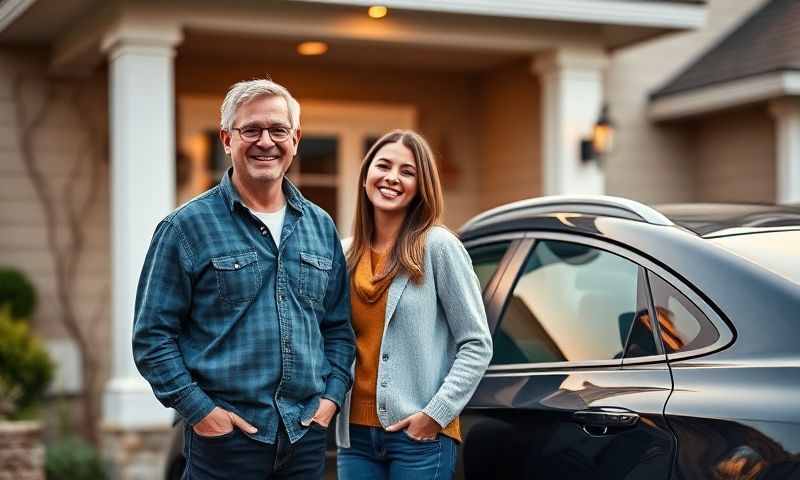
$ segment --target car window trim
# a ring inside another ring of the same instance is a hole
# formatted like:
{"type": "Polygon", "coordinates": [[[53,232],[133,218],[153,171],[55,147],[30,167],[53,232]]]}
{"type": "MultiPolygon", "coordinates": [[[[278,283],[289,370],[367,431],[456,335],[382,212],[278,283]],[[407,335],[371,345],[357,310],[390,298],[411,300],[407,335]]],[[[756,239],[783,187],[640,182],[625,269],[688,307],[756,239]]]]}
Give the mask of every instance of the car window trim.
{"type": "MultiPolygon", "coordinates": [[[[711,323],[717,330],[719,337],[714,343],[705,347],[698,348],[684,352],[672,353],[665,352],[668,361],[673,361],[701,356],[720,350],[733,341],[733,335],[729,328],[727,323],[719,319],[720,323],[725,327],[722,327],[716,322],[714,317],[710,316],[707,311],[703,309],[703,303],[699,303],[700,299],[698,295],[692,296],[694,293],[691,289],[683,288],[683,284],[676,285],[672,280],[664,276],[657,271],[649,270],[647,273],[651,302],[655,309],[655,300],[652,292],[651,275],[655,274],[694,304],[700,311],[711,323]]],[[[711,311],[716,315],[716,312],[712,309],[711,311]]]]}
{"type": "Polygon", "coordinates": [[[497,283],[504,273],[508,266],[510,259],[513,258],[514,253],[519,247],[520,241],[524,239],[524,233],[504,233],[471,240],[464,242],[464,246],[467,251],[471,249],[493,244],[505,242],[509,242],[509,245],[499,262],[495,271],[487,282],[482,294],[485,304],[491,299],[497,286],[497,283]]]}
{"type": "Polygon", "coordinates": [[[490,299],[486,304],[487,315],[490,332],[493,336],[499,323],[505,311],[508,302],[509,294],[514,289],[530,252],[536,242],[525,234],[518,242],[515,250],[508,260],[506,267],[502,276],[497,276],[497,283],[490,299]]]}
{"type": "MultiPolygon", "coordinates": [[[[720,334],[720,338],[712,345],[691,351],[667,355],[663,354],[637,357],[624,361],[624,366],[657,363],[666,363],[676,360],[704,355],[720,350],[728,346],[734,340],[734,334],[729,326],[712,307],[682,281],[655,262],[645,257],[616,244],[590,237],[567,233],[543,231],[535,231],[525,233],[525,239],[531,241],[527,249],[518,248],[515,256],[519,256],[524,250],[523,265],[537,240],[551,240],[571,242],[601,249],[620,256],[645,269],[647,273],[651,272],[657,274],[689,299],[712,323],[720,334]]],[[[575,369],[605,367],[623,368],[623,359],[611,359],[575,362],[551,362],[490,365],[485,376],[495,376],[525,374],[521,371],[546,371],[562,369],[575,369]]],[[[505,295],[503,304],[492,329],[492,335],[505,309],[509,296],[505,295]]],[[[514,279],[508,292],[512,291],[517,282],[522,265],[515,271],[506,270],[514,275],[514,279]]],[[[652,292],[648,283],[648,295],[650,299],[651,319],[653,314],[653,303],[652,292]]]]}

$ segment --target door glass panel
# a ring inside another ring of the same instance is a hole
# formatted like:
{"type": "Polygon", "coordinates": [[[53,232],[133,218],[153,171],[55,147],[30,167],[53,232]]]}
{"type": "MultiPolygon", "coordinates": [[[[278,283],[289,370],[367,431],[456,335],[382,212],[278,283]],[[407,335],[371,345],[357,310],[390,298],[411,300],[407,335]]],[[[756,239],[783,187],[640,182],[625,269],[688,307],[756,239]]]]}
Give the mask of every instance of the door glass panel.
{"type": "Polygon", "coordinates": [[[511,242],[506,241],[470,248],[468,252],[472,260],[473,267],[480,283],[481,290],[484,290],[489,281],[495,273],[511,242]]]}
{"type": "Polygon", "coordinates": [[[639,278],[637,265],[617,255],[595,248],[568,242],[544,240],[536,243],[507,303],[506,309],[496,332],[493,365],[503,364],[621,359],[631,323],[637,311],[637,294],[639,278]]]}
{"type": "Polygon", "coordinates": [[[380,137],[374,136],[368,136],[364,141],[364,147],[363,156],[365,157],[374,144],[378,141],[380,137]]]}
{"type": "Polygon", "coordinates": [[[289,178],[295,183],[305,197],[325,210],[335,220],[337,219],[338,207],[338,163],[339,139],[334,136],[307,134],[302,137],[297,156],[288,173],[289,178]]]}
{"type": "Polygon", "coordinates": [[[333,187],[302,186],[302,192],[305,197],[325,210],[333,219],[337,219],[337,189],[333,187]]]}
{"type": "Polygon", "coordinates": [[[295,161],[298,165],[302,174],[309,174],[336,175],[337,171],[337,157],[338,141],[336,137],[318,136],[310,136],[302,138],[295,161]]]}
{"type": "Polygon", "coordinates": [[[687,298],[672,286],[657,275],[650,272],[650,283],[662,342],[667,353],[674,353],[688,351],[712,345],[719,339],[719,333],[709,319],[687,298]]]}

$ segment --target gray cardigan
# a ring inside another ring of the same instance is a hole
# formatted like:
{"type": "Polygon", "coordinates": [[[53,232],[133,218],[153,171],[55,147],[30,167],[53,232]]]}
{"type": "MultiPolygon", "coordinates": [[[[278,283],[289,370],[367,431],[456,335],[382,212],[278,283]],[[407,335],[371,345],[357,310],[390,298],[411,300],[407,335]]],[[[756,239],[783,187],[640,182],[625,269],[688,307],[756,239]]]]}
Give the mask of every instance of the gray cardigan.
{"type": "MultiPolygon", "coordinates": [[[[460,241],[444,227],[433,227],[428,231],[424,259],[423,281],[419,284],[410,281],[406,274],[398,274],[389,287],[377,376],[377,415],[382,425],[386,427],[418,411],[423,411],[443,427],[449,424],[461,411],[472,396],[488,365],[492,355],[492,344],[478,280],[473,270],[470,258],[460,241]]],[[[337,446],[350,447],[349,432],[350,393],[348,393],[337,420],[336,429],[337,446]]]]}

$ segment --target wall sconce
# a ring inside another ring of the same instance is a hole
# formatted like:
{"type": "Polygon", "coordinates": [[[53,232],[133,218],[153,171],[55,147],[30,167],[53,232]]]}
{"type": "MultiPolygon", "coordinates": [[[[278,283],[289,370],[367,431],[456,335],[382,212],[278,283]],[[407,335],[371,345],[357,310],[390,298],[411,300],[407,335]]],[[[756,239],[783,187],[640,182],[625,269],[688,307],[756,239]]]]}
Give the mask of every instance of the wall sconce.
{"type": "Polygon", "coordinates": [[[593,160],[600,161],[608,154],[612,151],[615,131],[613,123],[610,118],[608,112],[609,108],[607,104],[602,107],[597,121],[594,126],[591,138],[582,139],[580,144],[581,160],[585,163],[593,160]]]}

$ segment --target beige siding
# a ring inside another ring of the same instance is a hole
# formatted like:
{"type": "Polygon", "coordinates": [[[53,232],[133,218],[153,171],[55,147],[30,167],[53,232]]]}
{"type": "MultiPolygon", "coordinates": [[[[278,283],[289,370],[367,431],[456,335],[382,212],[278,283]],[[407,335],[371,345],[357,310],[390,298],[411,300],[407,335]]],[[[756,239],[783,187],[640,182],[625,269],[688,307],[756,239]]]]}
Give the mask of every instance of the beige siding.
{"type": "Polygon", "coordinates": [[[693,128],[694,147],[698,154],[695,179],[696,201],[726,201],[775,202],[775,135],[774,122],[765,106],[755,106],[750,108],[721,113],[714,116],[697,121],[693,128]]]}
{"type": "Polygon", "coordinates": [[[78,81],[55,81],[47,77],[44,56],[41,52],[13,53],[4,49],[0,54],[0,232],[0,265],[15,267],[30,276],[39,293],[39,306],[33,319],[35,330],[47,340],[60,339],[68,336],[60,320],[60,309],[56,294],[54,262],[47,241],[46,221],[55,225],[59,248],[67,247],[69,235],[65,205],[68,185],[72,184],[73,198],[84,198],[88,188],[87,170],[79,171],[76,182],[69,182],[70,175],[78,162],[87,159],[92,145],[97,147],[100,160],[98,194],[95,202],[80,210],[80,218],[84,220],[85,247],[71,291],[77,314],[95,348],[101,355],[101,364],[107,364],[110,343],[108,339],[110,286],[107,142],[105,80],[102,75],[78,81]],[[30,117],[35,110],[45,108],[44,120],[34,131],[33,158],[25,158],[20,147],[21,118],[17,114],[17,102],[22,102],[30,117]],[[43,174],[57,210],[55,218],[47,218],[23,162],[33,162],[43,174]],[[15,96],[11,87],[19,74],[26,79],[21,96],[15,96]],[[45,104],[46,83],[56,90],[52,101],[45,104]]]}
{"type": "Polygon", "coordinates": [[[482,157],[478,167],[481,178],[480,188],[481,208],[486,209],[505,203],[535,196],[541,195],[541,161],[540,88],[536,76],[531,73],[528,62],[524,62],[496,70],[483,76],[482,87],[483,112],[480,135],[483,141],[482,157]]]}
{"type": "Polygon", "coordinates": [[[702,196],[695,189],[696,185],[694,165],[698,163],[698,151],[693,144],[690,127],[652,124],[646,116],[648,94],[662,85],[701,54],[723,35],[727,33],[752,11],[763,4],[765,0],[710,0],[707,25],[697,31],[670,35],[617,52],[613,55],[608,75],[608,95],[613,119],[617,122],[617,145],[606,166],[608,193],[653,202],[692,201],[702,196]]]}
{"type": "Polygon", "coordinates": [[[467,74],[418,71],[413,69],[401,70],[353,68],[348,67],[276,64],[227,65],[220,69],[198,60],[184,59],[178,57],[176,77],[178,95],[205,95],[222,97],[231,83],[269,73],[274,80],[287,86],[300,101],[307,100],[383,103],[414,106],[417,111],[420,132],[425,136],[450,173],[444,176],[445,200],[445,224],[455,229],[479,210],[478,188],[479,176],[476,168],[480,161],[480,137],[475,130],[478,105],[477,96],[479,91],[476,79],[467,74]]]}

